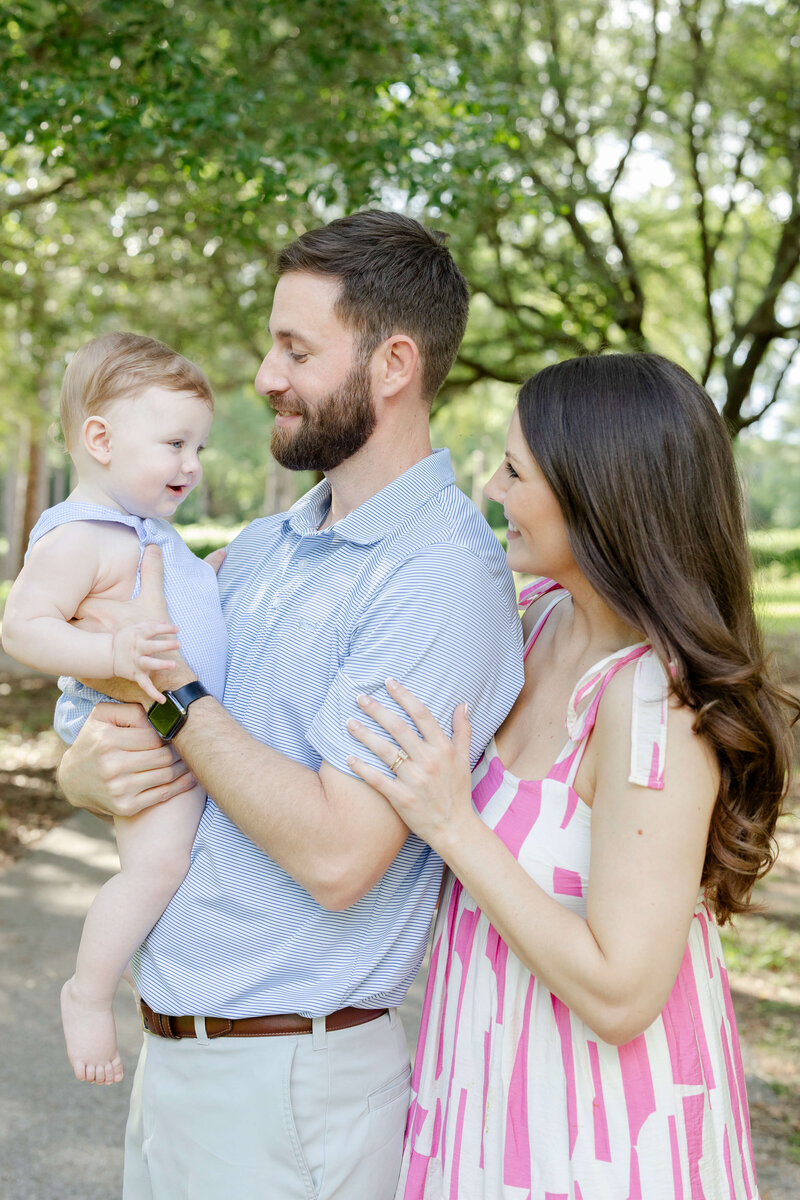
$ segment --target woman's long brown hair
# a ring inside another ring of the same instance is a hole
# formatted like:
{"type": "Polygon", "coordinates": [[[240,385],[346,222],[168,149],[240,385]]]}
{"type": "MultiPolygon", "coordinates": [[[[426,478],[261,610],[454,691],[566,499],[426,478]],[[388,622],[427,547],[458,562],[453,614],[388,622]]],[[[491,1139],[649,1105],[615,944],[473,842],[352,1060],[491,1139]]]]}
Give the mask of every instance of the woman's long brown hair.
{"type": "Polygon", "coordinates": [[[776,852],[773,834],[788,785],[792,761],[791,725],[800,711],[796,700],[770,680],[752,602],[751,558],[747,542],[741,490],[728,437],[710,396],[682,368],[654,354],[612,354],[574,359],[545,368],[522,385],[518,407],[524,438],[559,502],[576,562],[592,586],[619,617],[644,634],[670,671],[675,697],[696,712],[694,729],[715,748],[722,776],[711,823],[702,881],[719,923],[748,908],[753,885],[772,865],[776,852]]]}

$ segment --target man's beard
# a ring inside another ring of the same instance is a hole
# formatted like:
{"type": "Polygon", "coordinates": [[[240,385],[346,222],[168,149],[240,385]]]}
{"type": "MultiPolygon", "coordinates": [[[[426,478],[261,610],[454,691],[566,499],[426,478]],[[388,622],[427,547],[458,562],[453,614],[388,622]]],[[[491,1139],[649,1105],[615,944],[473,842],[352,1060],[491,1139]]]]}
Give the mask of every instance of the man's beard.
{"type": "Polygon", "coordinates": [[[276,411],[298,411],[302,419],[296,432],[277,426],[272,429],[270,449],[276,461],[290,470],[330,471],[355,454],[366,442],[375,428],[376,414],[372,398],[370,372],[367,364],[357,364],[350,371],[340,388],[330,393],[313,409],[297,396],[291,409],[281,409],[281,397],[273,397],[272,404],[276,411]]]}

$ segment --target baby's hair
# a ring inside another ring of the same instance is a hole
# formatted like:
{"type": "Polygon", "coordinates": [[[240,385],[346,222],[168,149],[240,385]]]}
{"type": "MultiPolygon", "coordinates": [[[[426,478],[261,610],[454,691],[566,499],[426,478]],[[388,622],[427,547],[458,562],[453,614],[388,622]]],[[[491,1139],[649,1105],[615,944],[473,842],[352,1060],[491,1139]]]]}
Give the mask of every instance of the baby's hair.
{"type": "Polygon", "coordinates": [[[98,336],[79,348],[68,364],[63,380],[60,404],[60,418],[68,451],[72,450],[80,430],[87,417],[99,414],[115,401],[121,399],[134,400],[152,387],[193,393],[213,410],[214,402],[210,385],[204,373],[192,362],[156,339],[127,332],[113,332],[98,336]]]}

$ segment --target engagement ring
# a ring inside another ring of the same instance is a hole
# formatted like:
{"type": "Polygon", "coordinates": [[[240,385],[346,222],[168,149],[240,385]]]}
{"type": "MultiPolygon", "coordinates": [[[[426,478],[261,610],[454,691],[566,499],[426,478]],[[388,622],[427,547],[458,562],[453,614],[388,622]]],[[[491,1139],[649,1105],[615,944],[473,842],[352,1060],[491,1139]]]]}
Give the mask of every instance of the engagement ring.
{"type": "Polygon", "coordinates": [[[396,773],[400,765],[408,758],[408,754],[400,748],[395,759],[388,769],[394,773],[396,773]]]}

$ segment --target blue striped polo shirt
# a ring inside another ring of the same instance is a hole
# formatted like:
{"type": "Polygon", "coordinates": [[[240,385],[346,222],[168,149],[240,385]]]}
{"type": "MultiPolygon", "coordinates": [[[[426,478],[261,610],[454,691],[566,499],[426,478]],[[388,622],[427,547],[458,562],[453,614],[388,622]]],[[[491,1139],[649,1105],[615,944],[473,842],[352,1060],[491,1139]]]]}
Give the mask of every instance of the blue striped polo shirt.
{"type": "MultiPolygon", "coordinates": [[[[224,705],[253,736],[305,766],[318,771],[323,760],[349,775],[348,754],[370,757],[344,727],[350,715],[365,719],[354,698],[365,691],[392,707],[383,680],[394,675],[424,701],[449,733],[453,707],[467,700],[473,729],[473,763],[507,714],[522,685],[521,634],[512,579],[499,543],[473,504],[456,488],[448,451],[436,451],[330,528],[319,529],[330,508],[330,486],[323,480],[287,513],[255,521],[232,543],[218,579],[230,646],[224,705]]],[[[441,874],[441,860],[412,833],[381,880],[345,912],[327,912],[209,800],[200,824],[187,877],[137,956],[135,971],[143,996],[158,1011],[235,1017],[280,1012],[319,1016],[350,1004],[371,1009],[400,1003],[421,962],[441,874]]],[[[271,803],[269,778],[264,780],[264,805],[271,803]]]]}

